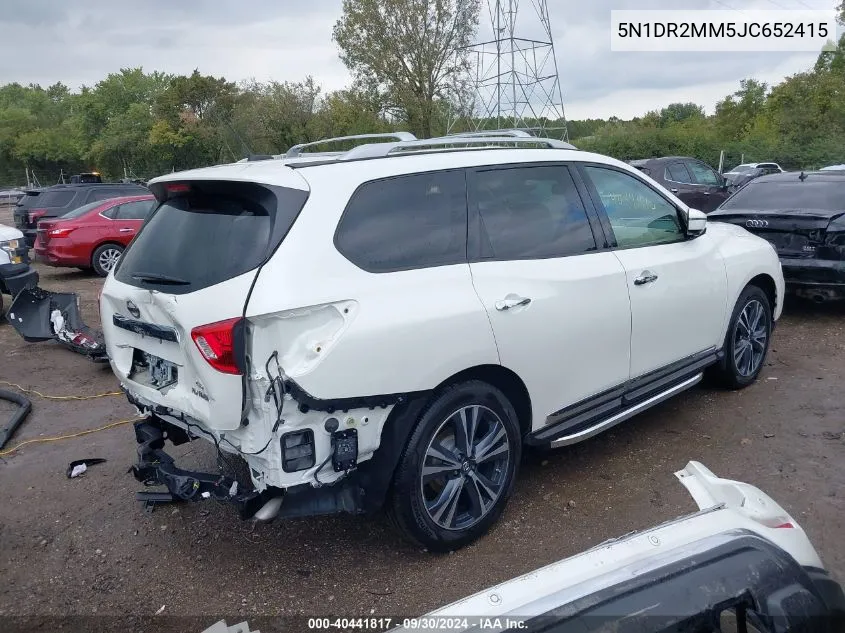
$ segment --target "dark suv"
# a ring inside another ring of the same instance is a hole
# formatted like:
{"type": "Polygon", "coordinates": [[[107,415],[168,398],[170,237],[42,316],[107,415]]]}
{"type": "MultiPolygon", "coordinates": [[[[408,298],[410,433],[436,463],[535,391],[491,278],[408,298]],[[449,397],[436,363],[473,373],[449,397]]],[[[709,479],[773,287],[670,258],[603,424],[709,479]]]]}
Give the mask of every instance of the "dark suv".
{"type": "Polygon", "coordinates": [[[29,200],[30,196],[25,196],[15,208],[14,215],[15,226],[23,232],[30,248],[34,245],[38,220],[61,217],[67,213],[89,203],[118,197],[148,194],[149,190],[141,185],[125,183],[77,183],[79,184],[55,185],[42,190],[33,200],[29,200]]]}
{"type": "Polygon", "coordinates": [[[629,161],[629,163],[669,190],[690,207],[709,214],[730,196],[729,183],[709,165],[697,159],[688,157],[663,157],[629,161]]]}

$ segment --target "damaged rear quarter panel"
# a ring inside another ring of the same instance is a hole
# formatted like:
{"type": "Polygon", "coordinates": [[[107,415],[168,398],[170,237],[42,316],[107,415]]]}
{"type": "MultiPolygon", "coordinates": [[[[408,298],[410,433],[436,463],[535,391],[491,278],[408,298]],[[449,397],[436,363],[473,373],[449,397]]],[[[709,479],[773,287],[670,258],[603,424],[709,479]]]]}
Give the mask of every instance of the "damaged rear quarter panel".
{"type": "Polygon", "coordinates": [[[347,201],[361,182],[414,171],[414,166],[403,161],[381,161],[379,174],[373,171],[374,162],[365,164],[365,173],[351,165],[318,167],[300,172],[311,182],[311,196],[282,247],[260,271],[245,314],[254,325],[252,355],[258,368],[274,350],[296,364],[285,369],[307,393],[322,399],[350,398],[430,390],[454,374],[474,366],[500,363],[488,317],[474,290],[468,263],[386,273],[364,272],[341,255],[334,246],[334,232],[347,201]],[[262,335],[259,327],[278,328],[276,316],[298,310],[310,306],[311,314],[296,319],[297,327],[314,328],[314,334],[297,334],[289,327],[284,338],[262,335]],[[345,323],[333,334],[329,334],[338,315],[327,316],[319,306],[348,306],[351,312],[342,314],[345,323]],[[316,352],[319,343],[327,343],[326,347],[316,352]],[[260,348],[271,340],[272,348],[260,348]]]}

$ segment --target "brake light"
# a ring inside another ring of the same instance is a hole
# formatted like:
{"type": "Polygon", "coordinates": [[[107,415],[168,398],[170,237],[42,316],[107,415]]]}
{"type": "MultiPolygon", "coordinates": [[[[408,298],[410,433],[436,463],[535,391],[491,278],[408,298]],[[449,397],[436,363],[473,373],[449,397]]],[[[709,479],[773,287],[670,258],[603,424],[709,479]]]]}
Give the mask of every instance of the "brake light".
{"type": "Polygon", "coordinates": [[[186,193],[190,191],[190,185],[183,183],[166,183],[165,186],[165,190],[169,193],[186,193]]]}
{"type": "Polygon", "coordinates": [[[239,317],[193,328],[191,336],[199,350],[205,359],[213,368],[222,373],[239,375],[242,373],[236,362],[234,352],[234,331],[237,325],[243,320],[239,317]]]}
{"type": "Polygon", "coordinates": [[[30,223],[34,223],[40,218],[47,214],[47,209],[37,209],[35,210],[31,210],[28,215],[29,221],[30,223]]]}
{"type": "Polygon", "coordinates": [[[52,238],[59,238],[66,237],[76,229],[74,228],[58,228],[52,229],[47,231],[48,236],[52,238]]]}

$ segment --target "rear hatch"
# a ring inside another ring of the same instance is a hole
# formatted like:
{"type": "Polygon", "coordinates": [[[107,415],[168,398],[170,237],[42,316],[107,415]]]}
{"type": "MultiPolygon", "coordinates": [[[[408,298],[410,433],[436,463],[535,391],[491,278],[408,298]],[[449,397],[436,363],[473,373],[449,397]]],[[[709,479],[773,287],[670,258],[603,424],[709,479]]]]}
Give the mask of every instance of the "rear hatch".
{"type": "Polygon", "coordinates": [[[708,219],[726,222],[742,226],[752,233],[769,241],[776,249],[780,257],[791,258],[815,258],[818,249],[823,246],[827,228],[832,218],[830,213],[825,211],[789,210],[765,212],[756,210],[737,209],[730,212],[720,212],[715,216],[711,214],[708,219]]]}
{"type": "Polygon", "coordinates": [[[101,297],[101,318],[112,367],[128,391],[137,397],[170,410],[175,416],[183,413],[214,430],[238,429],[242,420],[246,325],[242,317],[257,272],[282,242],[308,197],[304,181],[291,170],[283,180],[289,181],[290,187],[218,180],[166,181],[150,185],[160,203],[123,255],[114,275],[108,278],[101,297]]]}
{"type": "Polygon", "coordinates": [[[40,190],[27,190],[24,195],[16,204],[13,214],[15,227],[22,230],[28,228],[28,215],[29,209],[34,207],[37,203],[40,192],[40,190]]]}
{"type": "Polygon", "coordinates": [[[825,248],[829,223],[845,214],[845,178],[824,178],[814,175],[800,177],[795,174],[784,174],[778,176],[758,178],[745,186],[708,216],[708,220],[727,222],[742,226],[751,232],[769,241],[776,249],[780,257],[792,259],[827,257],[829,249],[825,248]]]}

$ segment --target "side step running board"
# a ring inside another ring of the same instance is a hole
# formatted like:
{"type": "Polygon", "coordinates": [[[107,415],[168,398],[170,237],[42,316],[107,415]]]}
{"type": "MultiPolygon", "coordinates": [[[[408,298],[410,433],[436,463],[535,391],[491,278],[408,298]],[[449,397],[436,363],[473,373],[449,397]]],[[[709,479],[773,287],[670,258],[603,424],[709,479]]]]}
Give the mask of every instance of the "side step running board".
{"type": "Polygon", "coordinates": [[[594,436],[675,395],[692,387],[701,381],[704,373],[700,373],[672,387],[610,417],[590,427],[568,435],[564,435],[552,441],[550,446],[554,448],[571,445],[582,441],[594,436]]]}

